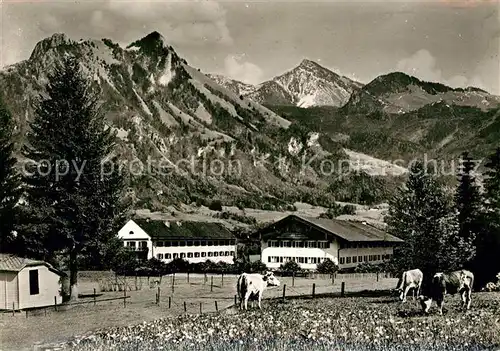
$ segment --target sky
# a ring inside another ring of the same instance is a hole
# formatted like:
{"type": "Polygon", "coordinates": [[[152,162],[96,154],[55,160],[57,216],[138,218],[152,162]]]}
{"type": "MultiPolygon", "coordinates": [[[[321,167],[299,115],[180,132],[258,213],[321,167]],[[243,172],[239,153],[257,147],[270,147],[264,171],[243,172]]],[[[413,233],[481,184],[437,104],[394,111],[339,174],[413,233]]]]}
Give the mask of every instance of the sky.
{"type": "Polygon", "coordinates": [[[161,33],[169,44],[193,66],[207,73],[217,73],[252,84],[260,83],[293,68],[305,58],[312,60],[342,75],[366,83],[380,75],[395,71],[402,71],[427,81],[436,81],[455,87],[475,86],[500,95],[500,35],[499,0],[388,0],[384,1],[364,0],[325,0],[315,1],[277,0],[273,1],[235,0],[225,2],[180,0],[90,0],[80,1],[58,0],[46,1],[0,0],[0,66],[8,65],[28,58],[37,42],[55,33],[66,33],[71,39],[108,38],[124,46],[155,30],[161,33]]]}

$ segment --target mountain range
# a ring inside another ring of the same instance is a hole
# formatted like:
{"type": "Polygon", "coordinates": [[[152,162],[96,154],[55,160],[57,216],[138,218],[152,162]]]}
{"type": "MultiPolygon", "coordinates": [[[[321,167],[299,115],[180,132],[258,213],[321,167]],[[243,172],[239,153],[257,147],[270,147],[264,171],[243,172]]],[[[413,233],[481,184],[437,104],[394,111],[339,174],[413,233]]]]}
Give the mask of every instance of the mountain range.
{"type": "MultiPolygon", "coordinates": [[[[47,69],[67,53],[78,58],[82,70],[89,78],[92,88],[100,91],[101,103],[108,127],[116,131],[117,151],[124,166],[134,166],[129,178],[129,193],[137,207],[160,211],[173,204],[206,204],[215,200],[242,208],[285,209],[298,201],[330,207],[334,200],[367,203],[381,202],[388,197],[407,169],[385,162],[393,156],[408,157],[415,153],[453,144],[453,138],[466,137],[468,145],[481,136],[487,143],[479,150],[484,153],[490,150],[500,131],[498,113],[499,98],[478,89],[453,89],[440,84],[423,82],[413,77],[397,72],[382,76],[365,85],[332,72],[312,61],[304,60],[295,68],[267,82],[253,86],[218,75],[206,74],[188,64],[159,33],[153,32],[123,47],[108,39],[73,40],[60,32],[37,43],[29,59],[6,67],[0,73],[0,94],[15,118],[19,147],[24,141],[24,136],[33,117],[33,102],[44,90],[47,79],[47,69]],[[361,158],[372,164],[362,168],[364,173],[339,174],[344,168],[336,168],[344,160],[356,161],[361,158]],[[383,166],[384,176],[371,177],[375,168],[383,166]],[[325,163],[336,169],[324,169],[325,163]],[[451,137],[447,134],[450,129],[454,131],[451,137]]],[[[453,147],[447,154],[452,155],[461,148],[453,147]]]]}
{"type": "Polygon", "coordinates": [[[498,145],[500,125],[499,116],[500,97],[475,87],[453,88],[436,82],[427,82],[401,72],[396,72],[380,75],[365,85],[341,76],[309,60],[304,60],[296,68],[259,85],[253,86],[220,76],[213,76],[219,83],[236,93],[263,104],[280,115],[312,130],[324,133],[345,148],[364,153],[386,160],[402,158],[407,161],[414,157],[427,158],[453,159],[466,150],[482,159],[498,145]]]}
{"type": "Polygon", "coordinates": [[[304,58],[298,66],[272,79],[257,85],[251,85],[219,75],[208,75],[219,84],[227,88],[240,95],[262,104],[279,105],[290,105],[307,108],[313,106],[342,106],[348,101],[353,92],[359,91],[363,84],[352,80],[344,76],[340,76],[315,62],[304,58]]]}

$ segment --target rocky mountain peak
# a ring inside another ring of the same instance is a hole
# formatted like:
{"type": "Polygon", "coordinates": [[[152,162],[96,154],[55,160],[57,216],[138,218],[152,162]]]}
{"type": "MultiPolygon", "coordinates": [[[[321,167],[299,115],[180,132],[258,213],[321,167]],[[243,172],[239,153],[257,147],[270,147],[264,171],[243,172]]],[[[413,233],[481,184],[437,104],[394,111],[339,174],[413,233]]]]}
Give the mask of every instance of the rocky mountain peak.
{"type": "Polygon", "coordinates": [[[34,49],[30,57],[30,60],[41,57],[48,51],[63,45],[70,45],[76,43],[63,33],[54,33],[53,35],[40,41],[36,44],[34,49]]]}
{"type": "Polygon", "coordinates": [[[172,49],[167,45],[164,37],[157,31],[153,31],[144,37],[140,39],[135,41],[127,46],[127,49],[133,48],[137,48],[141,51],[146,54],[155,54],[164,53],[166,49],[167,51],[172,49]]]}
{"type": "Polygon", "coordinates": [[[297,67],[298,68],[302,68],[311,70],[318,69],[324,69],[324,67],[323,67],[316,62],[308,59],[303,59],[297,67]]]}

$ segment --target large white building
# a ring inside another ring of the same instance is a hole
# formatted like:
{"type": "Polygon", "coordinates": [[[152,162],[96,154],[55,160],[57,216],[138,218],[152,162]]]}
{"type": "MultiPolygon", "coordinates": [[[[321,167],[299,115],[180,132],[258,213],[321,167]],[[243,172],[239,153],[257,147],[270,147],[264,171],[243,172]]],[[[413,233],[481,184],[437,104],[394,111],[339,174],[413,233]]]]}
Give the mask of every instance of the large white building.
{"type": "Polygon", "coordinates": [[[290,260],[297,262],[303,269],[315,270],[318,263],[322,262],[327,258],[338,264],[340,269],[353,268],[359,264],[365,262],[374,264],[381,263],[393,255],[393,247],[403,242],[401,239],[386,233],[370,225],[354,221],[334,220],[294,215],[290,215],[260,230],[259,234],[261,242],[261,260],[269,269],[277,269],[284,263],[290,260]]]}
{"type": "Polygon", "coordinates": [[[135,251],[143,258],[148,259],[155,257],[167,263],[176,258],[182,258],[191,263],[197,263],[207,261],[233,263],[236,256],[236,240],[233,234],[220,223],[187,221],[165,221],[145,219],[137,219],[128,221],[120,230],[118,235],[124,242],[125,246],[135,251]]]}

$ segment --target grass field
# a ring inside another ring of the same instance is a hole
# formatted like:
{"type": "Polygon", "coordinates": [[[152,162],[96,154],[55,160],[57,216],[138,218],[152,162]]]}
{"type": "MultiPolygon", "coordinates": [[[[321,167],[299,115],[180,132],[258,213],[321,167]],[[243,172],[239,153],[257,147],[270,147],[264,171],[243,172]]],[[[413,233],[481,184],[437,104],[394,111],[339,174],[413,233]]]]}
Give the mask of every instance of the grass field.
{"type": "MultiPolygon", "coordinates": [[[[500,346],[500,297],[498,293],[476,293],[473,298],[473,308],[466,313],[459,311],[459,300],[457,296],[448,298],[444,316],[437,315],[435,310],[428,316],[422,316],[416,302],[410,301],[404,305],[387,296],[358,297],[305,299],[273,300],[266,301],[262,310],[239,311],[232,309],[216,314],[169,316],[159,319],[122,327],[106,328],[56,346],[63,350],[198,350],[202,349],[219,350],[299,350],[307,349],[324,350],[498,350],[500,346]]],[[[50,349],[57,349],[51,344],[50,349]]]]}
{"type": "MultiPolygon", "coordinates": [[[[407,345],[420,350],[439,349],[486,349],[500,343],[500,293],[473,293],[472,310],[465,314],[458,311],[458,297],[450,297],[445,303],[445,315],[441,317],[431,310],[432,316],[421,316],[419,306],[411,300],[403,306],[385,290],[395,287],[396,279],[380,278],[378,282],[373,277],[337,279],[333,285],[330,279],[316,279],[296,278],[292,288],[292,277],[283,277],[279,280],[287,286],[285,294],[289,297],[283,304],[282,297],[282,287],[266,290],[263,311],[252,310],[241,312],[233,308],[236,276],[215,276],[213,290],[210,291],[210,275],[206,284],[203,275],[190,275],[189,284],[186,275],[177,275],[173,294],[171,287],[173,278],[165,276],[162,280],[160,305],[154,304],[157,290],[144,286],[140,291],[126,291],[129,297],[125,308],[122,301],[98,302],[95,307],[91,298],[88,303],[57,312],[52,309],[29,313],[27,319],[25,313],[1,315],[2,340],[0,350],[33,350],[33,345],[45,345],[38,350],[58,349],[64,341],[75,340],[63,347],[79,350],[102,350],[211,349],[219,350],[254,349],[302,349],[306,347],[358,350],[371,349],[370,343],[383,349],[401,349],[397,345],[407,345]],[[341,280],[345,281],[347,297],[339,298],[341,280]],[[311,299],[312,283],[316,284],[316,299],[311,299]],[[218,302],[219,313],[215,313],[215,301],[218,302]],[[184,300],[189,314],[184,315],[184,300]],[[291,295],[303,295],[300,300],[291,295]],[[201,302],[203,315],[199,315],[201,302]],[[168,296],[172,304],[168,308],[168,296]]],[[[81,291],[93,291],[94,281],[82,278],[81,291]]],[[[98,299],[114,296],[123,296],[123,292],[105,292],[98,299]]]]}
{"type": "MultiPolygon", "coordinates": [[[[75,335],[80,335],[99,328],[121,326],[158,319],[167,316],[175,316],[184,313],[184,302],[186,302],[187,313],[199,313],[201,304],[202,313],[216,313],[215,301],[220,311],[233,305],[236,293],[236,275],[207,275],[207,281],[203,274],[190,274],[188,283],[186,274],[176,274],[174,284],[174,290],[172,290],[172,276],[163,276],[160,286],[160,305],[155,304],[158,288],[149,288],[147,277],[138,277],[137,286],[142,285],[142,290],[127,291],[126,308],[121,300],[98,302],[102,299],[124,296],[123,291],[103,292],[94,307],[93,298],[80,299],[84,304],[68,307],[59,307],[57,312],[52,307],[41,310],[28,311],[28,315],[18,312],[13,316],[10,312],[0,315],[0,326],[2,330],[1,351],[9,350],[32,349],[32,345],[62,341],[75,335]],[[170,309],[167,303],[170,296],[170,309]],[[213,278],[212,292],[210,286],[213,278]]],[[[396,279],[382,278],[377,282],[375,277],[341,277],[333,283],[328,277],[315,279],[299,278],[280,277],[281,285],[286,284],[286,296],[312,295],[312,285],[315,284],[315,294],[340,293],[341,280],[345,280],[347,293],[363,290],[390,289],[396,285],[396,279]]],[[[79,279],[79,293],[92,293],[94,288],[99,292],[100,288],[98,281],[107,276],[112,277],[109,273],[87,275],[82,272],[79,279]]],[[[282,297],[283,287],[267,289],[263,297],[267,299],[282,297]]],[[[127,284],[134,289],[136,281],[135,277],[128,277],[127,284]]]]}

